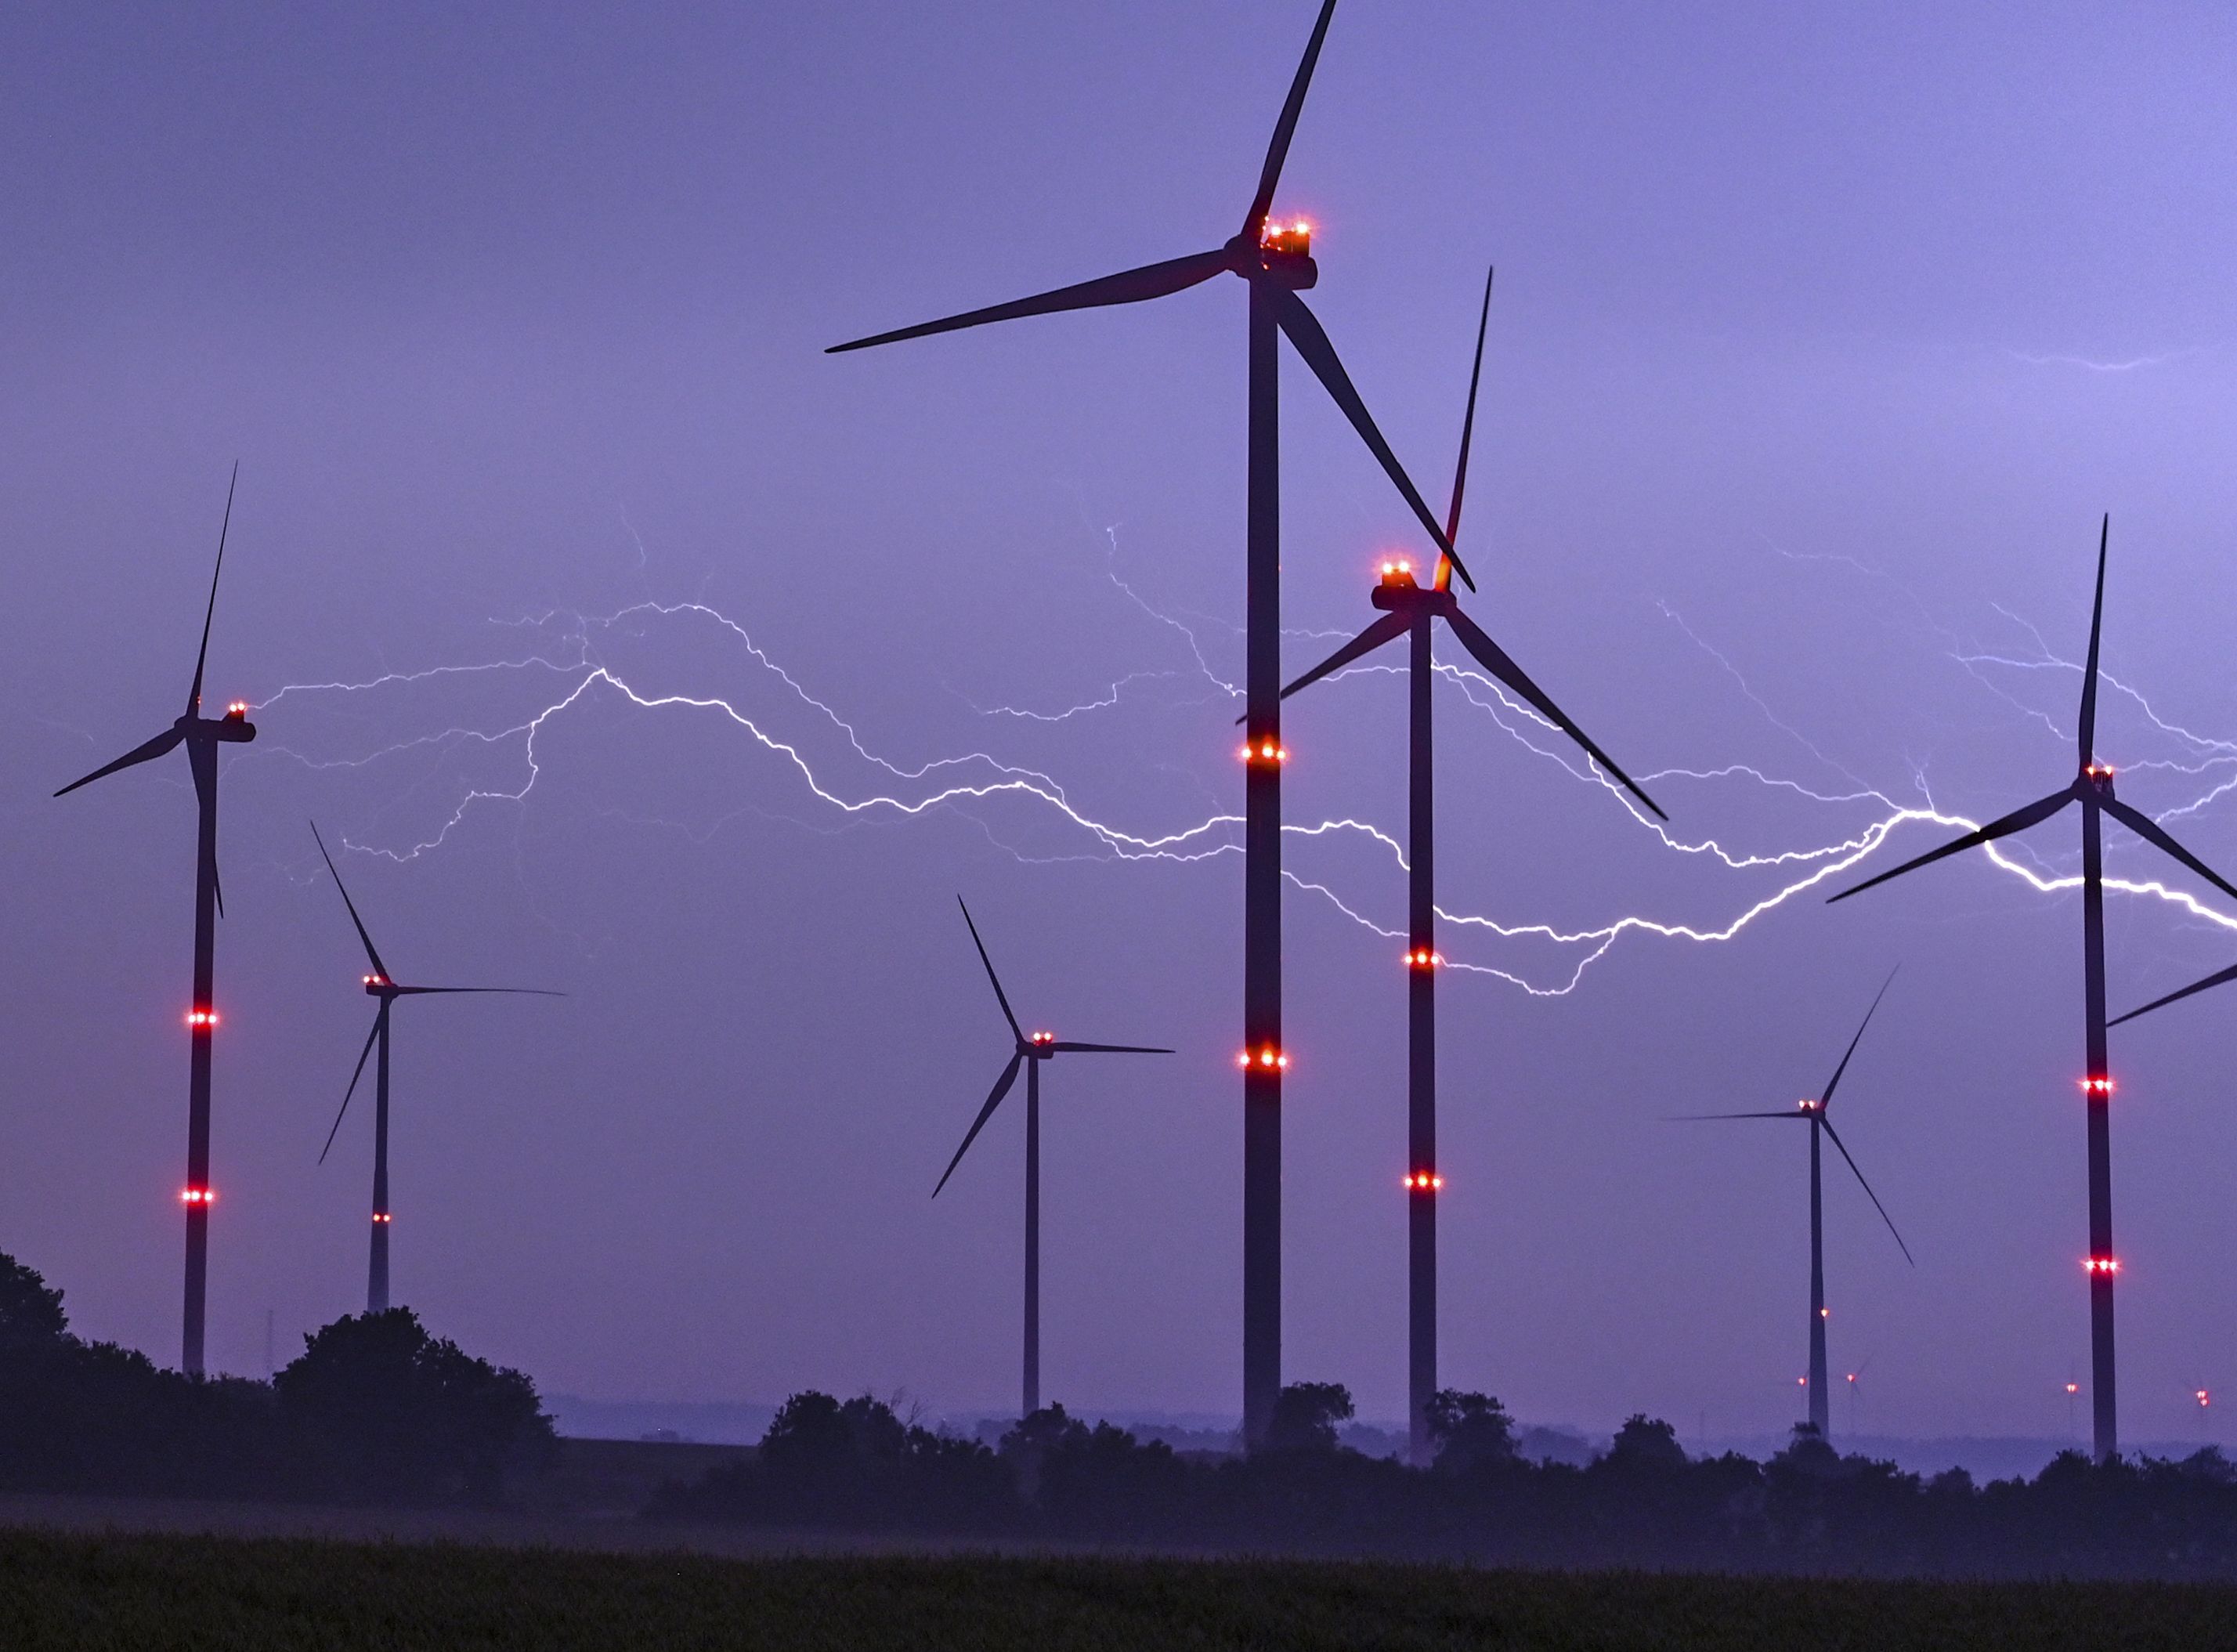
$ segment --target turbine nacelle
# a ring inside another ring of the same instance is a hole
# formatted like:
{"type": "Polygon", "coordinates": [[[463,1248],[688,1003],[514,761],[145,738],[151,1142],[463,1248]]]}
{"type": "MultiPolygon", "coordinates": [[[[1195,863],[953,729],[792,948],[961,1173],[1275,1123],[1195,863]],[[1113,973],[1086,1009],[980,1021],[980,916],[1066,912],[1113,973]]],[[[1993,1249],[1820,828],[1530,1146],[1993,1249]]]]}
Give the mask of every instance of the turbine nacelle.
{"type": "Polygon", "coordinates": [[[1457,611],[1456,599],[1448,589],[1417,585],[1410,563],[1402,559],[1383,561],[1376,585],[1370,589],[1369,598],[1372,606],[1383,611],[1409,615],[1424,611],[1433,614],[1448,615],[1457,611]]]}
{"type": "Polygon", "coordinates": [[[236,700],[229,704],[224,716],[216,719],[201,717],[198,708],[180,717],[173,725],[185,738],[228,743],[249,743],[256,737],[257,727],[247,720],[247,702],[236,700]]]}
{"type": "Polygon", "coordinates": [[[1049,1031],[1035,1031],[1020,1041],[1019,1045],[1020,1052],[1032,1059],[1043,1060],[1051,1058],[1055,1053],[1055,1034],[1049,1031]]]}
{"type": "Polygon", "coordinates": [[[394,983],[384,975],[378,973],[368,973],[361,978],[365,989],[368,995],[381,997],[394,996],[398,990],[394,983]]]}
{"type": "Polygon", "coordinates": [[[1258,244],[1254,246],[1242,235],[1227,242],[1224,251],[1233,258],[1232,271],[1247,279],[1265,279],[1292,292],[1312,289],[1317,283],[1317,265],[1310,254],[1310,228],[1301,220],[1281,225],[1270,219],[1262,228],[1258,244]]]}
{"type": "Polygon", "coordinates": [[[2076,783],[2077,796],[2088,791],[2102,798],[2110,798],[2114,794],[2113,782],[2115,771],[2112,765],[2094,759],[2083,766],[2076,783]]]}
{"type": "Polygon", "coordinates": [[[1798,1112],[1806,1114],[1821,1114],[1825,1107],[1822,1100],[1805,1098],[1796,1103],[1798,1112]]]}

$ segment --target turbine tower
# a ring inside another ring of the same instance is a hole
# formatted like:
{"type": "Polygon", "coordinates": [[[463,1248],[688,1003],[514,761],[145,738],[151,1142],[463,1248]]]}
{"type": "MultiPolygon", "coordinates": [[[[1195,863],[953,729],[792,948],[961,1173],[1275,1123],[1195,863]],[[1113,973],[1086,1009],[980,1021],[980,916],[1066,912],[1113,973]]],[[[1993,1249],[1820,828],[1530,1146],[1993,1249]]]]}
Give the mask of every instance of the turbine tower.
{"type": "MultiPolygon", "coordinates": [[[[1830,1380],[1827,1349],[1827,1308],[1825,1292],[1820,1135],[1831,1140],[1880,1214],[1908,1262],[1913,1261],[1907,1246],[1831,1124],[1830,1108],[1838,1086],[1895,973],[1891,971],[1820,1096],[1798,1101],[1792,1109],[1685,1116],[1689,1120],[1806,1120],[1811,1127],[1810,1150],[1811,1286],[1808,1376],[1809,1421],[1820,1440],[1830,1441],[1830,1380]]],[[[1848,1380],[1852,1397],[1858,1373],[1849,1373],[1848,1380]]]]}
{"type": "MultiPolygon", "coordinates": [[[[1281,1384],[1281,1076],[1287,1065],[1281,1026],[1280,765],[1285,756],[1280,732],[1279,503],[1277,404],[1278,338],[1285,335],[1373,453],[1440,551],[1451,556],[1451,544],[1385,441],[1316,319],[1298,294],[1316,283],[1309,225],[1271,219],[1272,199],[1336,1],[1324,0],[1276,126],[1257,188],[1237,234],[1218,248],[831,347],[843,352],[1026,316],[1150,301],[1176,294],[1226,272],[1244,279],[1249,294],[1246,578],[1245,909],[1244,1020],[1244,1431],[1249,1445],[1263,1443],[1281,1384]]],[[[1473,590],[1466,567],[1454,556],[1455,569],[1473,590]]]]}
{"type": "Polygon", "coordinates": [[[212,1037],[219,1019],[214,999],[214,921],[223,911],[217,866],[217,744],[249,742],[256,737],[245,702],[234,701],[221,718],[205,718],[201,713],[205,664],[238,466],[235,463],[230,481],[200,648],[185,710],[168,729],[115,760],[54,793],[57,797],[127,768],[162,757],[183,743],[187,750],[198,805],[193,983],[187,1020],[190,1040],[188,1168],[181,1199],[185,1208],[186,1234],[181,1370],[191,1378],[204,1375],[208,1216],[216,1196],[209,1174],[212,1037]]]}
{"type": "Polygon", "coordinates": [[[2090,1298],[2094,1450],[2098,1461],[2118,1457],[2115,1384],[2114,1287],[2119,1263],[2113,1247],[2109,1156],[2109,1099],[2114,1088],[2107,1056],[2101,817],[2107,814],[2236,900],[2235,888],[2185,849],[2150,816],[2115,798],[2113,766],[2097,761],[2095,741],[2102,602],[2110,515],[2102,524],[2092,622],[2078,719],[2079,773],[2070,784],[1927,853],[1830,897],[1835,902],[1920,867],[2037,825],[2078,802],[2082,808],[2085,1074],[2081,1082],[2085,1101],[2088,1163],[2089,1252],[2084,1262],[2090,1298]]]}
{"type": "Polygon", "coordinates": [[[404,996],[472,994],[502,994],[519,995],[564,995],[548,989],[480,987],[412,987],[397,984],[379,956],[313,823],[313,836],[368,958],[372,971],[363,977],[364,990],[379,1004],[373,1026],[319,1160],[323,1165],[367,1061],[377,1043],[374,1153],[367,1294],[367,1312],[384,1312],[390,1305],[389,1232],[392,1219],[388,1183],[391,1011],[396,1001],[404,996]]]}
{"type": "Polygon", "coordinates": [[[1039,1409],[1039,1067],[1059,1053],[1171,1054],[1168,1049],[1057,1041],[1052,1033],[1039,1030],[1029,1035],[1021,1029],[967,908],[958,896],[975,946],[1015,1041],[1013,1054],[934,1191],[936,1199],[986,1124],[1013,1086],[1022,1066],[1026,1076],[1023,1352],[1021,1417],[1029,1417],[1039,1409]]]}
{"type": "MultiPolygon", "coordinates": [[[[1284,699],[1402,636],[1409,638],[1409,771],[1408,975],[1408,1170],[1402,1181],[1409,1194],[1409,1449],[1413,1462],[1425,1464],[1435,1451],[1428,1413],[1438,1385],[1435,1201],[1443,1184],[1436,1157],[1435,969],[1442,961],[1435,947],[1434,876],[1433,634],[1440,618],[1484,669],[1568,735],[1659,817],[1664,812],[1572,723],[1503,651],[1460,610],[1450,589],[1451,560],[1441,554],[1430,589],[1419,588],[1407,560],[1388,561],[1369,600],[1384,616],[1281,692],[1284,699]]],[[[1448,543],[1457,539],[1492,287],[1492,273],[1488,271],[1468,399],[1444,532],[1448,543]]]]}

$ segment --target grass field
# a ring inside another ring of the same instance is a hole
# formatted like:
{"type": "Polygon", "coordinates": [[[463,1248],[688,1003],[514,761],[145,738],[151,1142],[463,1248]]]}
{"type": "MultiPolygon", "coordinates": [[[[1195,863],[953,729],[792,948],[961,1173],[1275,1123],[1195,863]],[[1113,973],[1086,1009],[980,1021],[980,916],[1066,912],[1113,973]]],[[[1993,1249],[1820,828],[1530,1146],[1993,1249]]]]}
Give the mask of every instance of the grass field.
{"type": "Polygon", "coordinates": [[[839,1556],[759,1560],[181,1536],[102,1536],[17,1531],[0,1534],[0,1645],[16,1652],[90,1649],[511,1649],[544,1652],[592,1648],[815,1649],[816,1652],[1127,1649],[2206,1649],[2237,1645],[2237,1590],[2115,1585],[1975,1586],[1500,1573],[1331,1563],[953,1557],[839,1556]]]}

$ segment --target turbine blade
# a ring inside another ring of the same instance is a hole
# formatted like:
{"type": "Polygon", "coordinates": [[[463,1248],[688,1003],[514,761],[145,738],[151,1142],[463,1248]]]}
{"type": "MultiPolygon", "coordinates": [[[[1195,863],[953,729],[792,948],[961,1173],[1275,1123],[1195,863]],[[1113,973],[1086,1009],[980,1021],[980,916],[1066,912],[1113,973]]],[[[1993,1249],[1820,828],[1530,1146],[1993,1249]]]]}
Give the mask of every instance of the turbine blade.
{"type": "Polygon", "coordinates": [[[375,972],[385,980],[393,980],[381,959],[325,846],[313,821],[311,825],[318,846],[338,889],[345,901],[346,909],[375,972]]]}
{"type": "Polygon", "coordinates": [[[399,995],[458,995],[462,994],[496,994],[522,995],[566,996],[564,992],[556,990],[476,986],[472,987],[399,987],[395,989],[399,995]]]}
{"type": "Polygon", "coordinates": [[[1469,617],[1455,608],[1448,610],[1444,617],[1468,652],[1491,674],[1527,701],[1568,736],[1658,818],[1667,820],[1666,814],[1576,725],[1469,617]]]}
{"type": "Polygon", "coordinates": [[[1336,0],[1325,0],[1278,118],[1251,206],[1241,233],[1246,243],[1255,247],[1271,203],[1316,63],[1335,9],[1336,0]]]}
{"type": "Polygon", "coordinates": [[[1308,364],[1385,471],[1442,553],[1448,557],[1465,584],[1473,591],[1475,585],[1455,550],[1381,433],[1317,320],[1294,290],[1273,286],[1277,320],[1301,358],[1308,364]]]}
{"type": "Polygon", "coordinates": [[[1018,1042],[1022,1045],[1026,1041],[989,958],[965,904],[959,894],[959,906],[962,908],[973,939],[990,981],[996,994],[1004,1015],[1018,1042]]]}
{"type": "MultiPolygon", "coordinates": [[[[210,840],[208,849],[212,890],[218,915],[224,916],[224,906],[215,849],[216,757],[214,746],[205,743],[189,747],[190,766],[198,802],[210,820],[210,840]]],[[[198,855],[203,847],[198,842],[198,855]]]]}
{"type": "Polygon", "coordinates": [[[2115,1026],[2191,995],[2237,979],[2237,965],[2218,972],[2112,1020],[2107,1026],[2115,1026]]]}
{"type": "Polygon", "coordinates": [[[933,1197],[936,1199],[966,1153],[1013,1085],[1026,1055],[1022,1050],[1012,1056],[937,1186],[933,1197]]]}
{"type": "Polygon", "coordinates": [[[1070,1053],[1114,1053],[1174,1054],[1173,1050],[1161,1047],[1122,1046],[1072,1041],[1058,1041],[1050,1046],[1054,1051],[1070,1053]]]}
{"type": "MultiPolygon", "coordinates": [[[[1356,660],[1407,633],[1411,620],[1406,614],[1393,612],[1381,617],[1325,660],[1281,691],[1280,698],[1286,699],[1312,684],[1343,669],[1356,660]]],[[[1237,717],[1237,724],[1242,724],[1246,718],[1237,717]]]]}
{"type": "Polygon", "coordinates": [[[2091,628],[2078,724],[2078,740],[2081,764],[2086,767],[2094,761],[2094,743],[2102,604],[2110,514],[2107,512],[2101,525],[2101,540],[2091,628]]]}
{"type": "Polygon", "coordinates": [[[58,797],[122,770],[163,756],[181,743],[184,737],[180,730],[173,728],[138,746],[122,757],[57,790],[52,796],[58,797]]]}
{"type": "Polygon", "coordinates": [[[375,1021],[360,1056],[340,1107],[318,1161],[321,1166],[332,1146],[367,1060],[387,1021],[389,1005],[384,1002],[377,1013],[375,1021]]]}
{"type": "Polygon", "coordinates": [[[237,480],[239,463],[236,459],[233,468],[221,532],[221,539],[206,612],[204,626],[187,710],[189,715],[195,713],[201,703],[207,651],[229,520],[230,509],[237,480]]]}
{"type": "Polygon", "coordinates": [[[2108,797],[2102,799],[2100,806],[2145,840],[2215,886],[2234,899],[2237,899],[2237,888],[2216,873],[2180,843],[2149,816],[2125,803],[2108,797]]]}
{"type": "Polygon", "coordinates": [[[1445,530],[1448,541],[1456,541],[1461,516],[1488,324],[1489,305],[1495,267],[1488,270],[1468,393],[1445,530]]]}
{"type": "Polygon", "coordinates": [[[827,348],[825,354],[839,354],[990,323],[1046,314],[1149,301],[1182,291],[1235,267],[1236,254],[1224,248],[1166,261],[1039,294],[1036,295],[854,340],[827,348]]]}
{"type": "Polygon", "coordinates": [[[1830,1122],[1821,1116],[1820,1120],[1827,1135],[1832,1141],[1882,1217],[1908,1262],[1915,1266],[1915,1260],[1895,1225],[1830,1122]]]}
{"type": "Polygon", "coordinates": [[[2048,819],[2075,800],[2071,788],[2049,795],[1889,870],[1858,883],[1828,898],[1828,904],[1838,902],[1887,881],[1959,852],[2028,829],[2048,819]]]}
{"type": "Polygon", "coordinates": [[[1873,1001],[1851,1043],[1818,1100],[1821,1109],[1829,1108],[1835,1091],[1869,1023],[1895,975],[1896,970],[1892,969],[1873,1001]]]}
{"type": "Polygon", "coordinates": [[[1810,1114],[1798,1108],[1776,1111],[1756,1111],[1687,1115],[1665,1115],[1663,1121],[1704,1121],[1764,1119],[1807,1119],[1810,1114]]]}

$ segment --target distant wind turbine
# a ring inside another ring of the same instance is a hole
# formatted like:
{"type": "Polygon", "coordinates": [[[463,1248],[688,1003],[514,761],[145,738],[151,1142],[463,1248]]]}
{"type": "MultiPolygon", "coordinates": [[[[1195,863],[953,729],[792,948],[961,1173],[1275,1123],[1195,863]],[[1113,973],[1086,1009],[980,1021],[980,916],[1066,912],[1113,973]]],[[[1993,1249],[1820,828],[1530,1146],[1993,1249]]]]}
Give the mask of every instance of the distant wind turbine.
{"type": "MultiPolygon", "coordinates": [[[[1808,1391],[1810,1422],[1821,1440],[1830,1440],[1830,1383],[1827,1349],[1827,1308],[1825,1292],[1820,1133],[1831,1140],[1885,1222],[1908,1263],[1913,1259],[1894,1224],[1832,1126],[1829,1111],[1838,1086],[1895,973],[1891,971],[1823,1092],[1817,1098],[1805,1099],[1791,1109],[1684,1116],[1689,1121],[1744,1120],[1806,1120],[1811,1126],[1810,1161],[1811,1281],[1808,1391]]],[[[1852,1397],[1852,1418],[1857,1372],[1847,1377],[1852,1397]]]]}
{"type": "Polygon", "coordinates": [[[2092,620],[2078,718],[2079,774],[2070,784],[1916,858],[1830,897],[1835,902],[1923,866],[2040,824],[2077,802],[2082,807],[2086,1072],[2081,1084],[2086,1102],[2089,1252],[2085,1260],[2091,1309],[2092,1396],[2095,1456],[2102,1462],[2118,1457],[2113,1286],[2120,1265],[2113,1249],[2109,1155],[2109,1099],[2114,1088],[2107,1055],[2101,816],[2108,815],[2235,900],[2237,889],[2183,847],[2150,816],[2115,797],[2113,767],[2096,760],[2095,743],[2102,604],[2109,526],[2108,513],[2102,524],[2092,620]]]}
{"type": "Polygon", "coordinates": [[[324,1164],[368,1058],[378,1044],[375,1086],[376,1109],[367,1312],[380,1312],[390,1307],[389,1232],[392,1219],[388,1181],[391,1012],[396,1000],[405,996],[475,994],[564,996],[549,989],[485,987],[413,987],[397,984],[379,955],[313,823],[313,836],[372,966],[363,979],[364,990],[379,1003],[374,1021],[318,1162],[324,1164]]]}
{"type": "MultiPolygon", "coordinates": [[[[1441,958],[1435,947],[1434,872],[1435,796],[1433,711],[1435,626],[1441,618],[1482,668],[1566,733],[1659,817],[1663,813],[1459,606],[1450,587],[1451,558],[1440,555],[1430,589],[1418,587],[1408,560],[1387,560],[1369,599],[1384,616],[1281,691],[1283,700],[1403,636],[1409,638],[1409,935],[1405,962],[1409,971],[1409,1159],[1402,1183],[1409,1193],[1409,1457],[1419,1464],[1434,1454],[1429,1409],[1437,1388],[1436,1196],[1444,1183],[1436,1159],[1436,1057],[1434,976],[1441,958]]],[[[1457,540],[1494,276],[1488,270],[1469,387],[1444,532],[1448,543],[1457,540]]]]}
{"type": "Polygon", "coordinates": [[[162,757],[183,743],[187,750],[198,804],[195,934],[192,994],[187,1019],[190,1037],[189,1114],[187,1179],[181,1194],[187,1215],[181,1368],[190,1378],[204,1375],[204,1359],[208,1215],[216,1196],[209,1177],[212,1035],[219,1020],[214,1000],[214,918],[223,912],[217,864],[217,743],[252,742],[256,734],[245,702],[233,702],[221,719],[201,716],[205,664],[238,467],[233,467],[198,656],[184,711],[167,730],[54,794],[57,797],[122,770],[162,757]]]}
{"type": "Polygon", "coordinates": [[[1026,1074],[1025,1215],[1025,1258],[1022,1417],[1039,1411],[1039,1067],[1059,1053],[1171,1054],[1170,1049],[1057,1041],[1053,1033],[1039,1031],[1028,1035],[1020,1028],[967,907],[959,897],[973,942],[1015,1041],[1013,1052],[933,1193],[936,1199],[971,1146],[1015,1082],[1022,1066],[1026,1074]]]}
{"type": "Polygon", "coordinates": [[[1241,1055],[1244,1090],[1243,1415],[1244,1439],[1254,1448],[1264,1441],[1281,1384],[1281,1080],[1288,1061],[1282,1042],[1280,773],[1286,755],[1280,731],[1278,340],[1286,335],[1385,471],[1430,538],[1473,589],[1467,570],[1380,432],[1319,322],[1298,294],[1317,282],[1308,224],[1272,219],[1272,202],[1336,1],[1324,0],[1275,128],[1257,188],[1237,234],[1217,248],[831,347],[843,352],[1033,315],[1140,302],[1174,294],[1226,272],[1244,279],[1249,294],[1246,578],[1246,686],[1244,1042],[1241,1055]]]}

